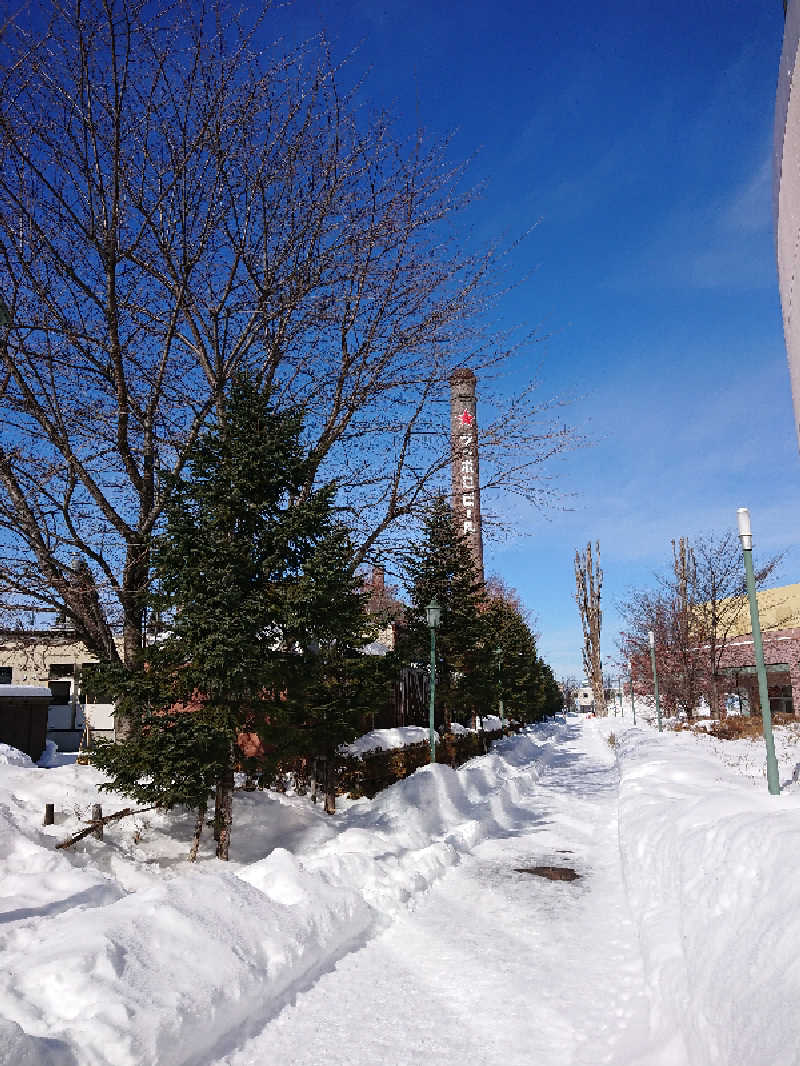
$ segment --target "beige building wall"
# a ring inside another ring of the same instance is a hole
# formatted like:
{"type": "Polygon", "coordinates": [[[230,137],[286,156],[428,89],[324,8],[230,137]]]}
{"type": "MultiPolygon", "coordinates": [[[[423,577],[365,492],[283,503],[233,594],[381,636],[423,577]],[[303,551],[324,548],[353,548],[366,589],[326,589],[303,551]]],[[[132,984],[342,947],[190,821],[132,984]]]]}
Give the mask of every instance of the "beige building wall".
{"type": "MultiPolygon", "coordinates": [[[[762,632],[777,630],[800,628],[800,582],[789,585],[757,591],[757,601],[762,632]]],[[[731,637],[743,636],[752,633],[748,599],[743,597],[738,600],[738,613],[730,633],[731,637]]]]}
{"type": "Polygon", "coordinates": [[[93,728],[100,731],[113,730],[113,704],[82,702],[81,674],[83,666],[99,662],[81,641],[76,640],[68,633],[45,630],[32,632],[0,631],[0,669],[11,670],[10,684],[17,686],[49,687],[54,697],[48,715],[48,731],[81,731],[87,718],[93,728]]]}

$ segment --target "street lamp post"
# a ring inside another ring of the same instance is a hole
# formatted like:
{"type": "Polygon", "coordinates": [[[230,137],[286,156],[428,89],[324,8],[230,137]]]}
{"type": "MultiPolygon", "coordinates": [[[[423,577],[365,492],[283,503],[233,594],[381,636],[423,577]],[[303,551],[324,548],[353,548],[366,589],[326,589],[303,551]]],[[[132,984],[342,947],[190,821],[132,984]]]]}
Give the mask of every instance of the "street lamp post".
{"type": "Polygon", "coordinates": [[[621,676],[618,676],[618,687],[620,703],[620,716],[624,718],[624,712],[623,689],[622,680],[621,676]]]}
{"type": "Polygon", "coordinates": [[[655,637],[653,631],[649,631],[648,636],[649,640],[653,678],[656,707],[658,726],[658,731],[662,733],[662,719],[660,707],[658,682],[655,655],[655,637]]]}
{"type": "Polygon", "coordinates": [[[504,705],[502,695],[502,679],[503,649],[499,645],[495,650],[496,651],[498,666],[498,698],[500,725],[502,730],[504,713],[504,705]]]}
{"type": "Polygon", "coordinates": [[[633,676],[633,662],[631,659],[629,665],[631,692],[631,704],[633,720],[633,724],[635,727],[636,721],[633,676]]]}
{"type": "Polygon", "coordinates": [[[763,727],[767,756],[766,762],[768,790],[771,795],[780,795],[779,776],[775,750],[762,638],[756,593],[752,556],[752,536],[749,509],[740,507],[737,512],[739,537],[742,545],[753,638],[763,727]]]}
{"type": "Polygon", "coordinates": [[[431,637],[431,663],[429,720],[430,736],[430,762],[435,763],[435,742],[436,738],[434,724],[436,673],[435,634],[440,622],[441,614],[441,609],[434,597],[426,609],[427,621],[431,637]]]}

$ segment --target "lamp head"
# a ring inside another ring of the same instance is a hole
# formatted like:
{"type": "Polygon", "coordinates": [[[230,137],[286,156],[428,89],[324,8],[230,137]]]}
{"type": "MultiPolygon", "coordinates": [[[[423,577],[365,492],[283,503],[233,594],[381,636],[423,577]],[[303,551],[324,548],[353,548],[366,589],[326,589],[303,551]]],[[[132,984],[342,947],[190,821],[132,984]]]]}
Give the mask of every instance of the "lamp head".
{"type": "Polygon", "coordinates": [[[737,508],[738,530],[741,543],[744,550],[752,550],[752,537],[749,508],[737,508]]]}
{"type": "Polygon", "coordinates": [[[650,630],[648,634],[649,645],[652,650],[655,646],[655,640],[654,631],[650,630]]]}
{"type": "Polygon", "coordinates": [[[430,629],[434,630],[439,626],[441,615],[441,609],[434,597],[426,608],[427,624],[430,629]]]}

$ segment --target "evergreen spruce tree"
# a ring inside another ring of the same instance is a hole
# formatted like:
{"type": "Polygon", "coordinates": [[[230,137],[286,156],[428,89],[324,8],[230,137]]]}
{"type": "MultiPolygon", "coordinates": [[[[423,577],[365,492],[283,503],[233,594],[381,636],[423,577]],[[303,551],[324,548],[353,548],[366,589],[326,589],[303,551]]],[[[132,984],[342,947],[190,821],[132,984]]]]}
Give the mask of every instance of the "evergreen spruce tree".
{"type": "Polygon", "coordinates": [[[481,615],[481,635],[476,653],[473,686],[480,699],[481,712],[496,714],[501,699],[505,716],[523,723],[534,721],[553,713],[560,708],[560,692],[549,668],[538,655],[535,637],[528,622],[524,608],[515,593],[496,581],[489,581],[484,609],[481,615]]]}
{"type": "Polygon", "coordinates": [[[452,720],[464,721],[470,716],[475,697],[471,676],[481,628],[480,617],[483,589],[476,572],[468,541],[459,530],[447,500],[442,496],[435,499],[424,521],[419,539],[407,552],[403,561],[404,577],[412,601],[399,642],[399,655],[406,662],[428,663],[430,658],[430,634],[426,620],[426,607],[434,597],[442,609],[440,625],[436,635],[437,660],[436,717],[448,727],[452,720]]]}
{"type": "Polygon", "coordinates": [[[227,859],[232,821],[233,772],[236,762],[266,778],[277,758],[297,749],[297,736],[325,724],[325,734],[348,739],[358,731],[355,712],[336,702],[336,713],[327,718],[328,706],[308,695],[325,675],[326,654],[334,648],[337,661],[353,660],[369,637],[363,592],[352,570],[349,539],[333,513],[333,485],[302,495],[312,475],[301,444],[302,418],[300,410],[276,410],[251,382],[241,378],[233,382],[217,425],[197,440],[182,479],[171,488],[163,530],[153,543],[154,591],[150,607],[163,626],[164,636],[144,651],[136,669],[114,675],[119,712],[128,720],[128,735],[121,744],[101,747],[94,760],[113,776],[108,786],[164,806],[191,805],[198,810],[197,844],[210,791],[215,787],[217,855],[227,859]],[[248,760],[236,746],[243,733],[258,744],[248,760]]]}
{"type": "Polygon", "coordinates": [[[490,595],[481,618],[481,649],[480,662],[484,681],[481,692],[493,692],[491,712],[497,714],[501,700],[505,717],[525,723],[532,718],[538,672],[535,639],[519,606],[502,596],[490,595]]]}
{"type": "Polygon", "coordinates": [[[279,756],[326,759],[326,811],[333,814],[335,761],[340,746],[358,736],[368,712],[385,702],[389,678],[386,659],[364,655],[363,648],[375,637],[375,625],[366,612],[368,594],[360,581],[349,572],[353,552],[346,529],[331,522],[326,536],[319,538],[302,571],[284,585],[286,625],[284,631],[288,643],[296,650],[285,659],[286,672],[277,729],[273,727],[269,734],[279,756]]]}
{"type": "Polygon", "coordinates": [[[561,711],[564,705],[563,695],[549,665],[539,658],[539,679],[537,698],[535,709],[537,718],[550,717],[561,711]]]}

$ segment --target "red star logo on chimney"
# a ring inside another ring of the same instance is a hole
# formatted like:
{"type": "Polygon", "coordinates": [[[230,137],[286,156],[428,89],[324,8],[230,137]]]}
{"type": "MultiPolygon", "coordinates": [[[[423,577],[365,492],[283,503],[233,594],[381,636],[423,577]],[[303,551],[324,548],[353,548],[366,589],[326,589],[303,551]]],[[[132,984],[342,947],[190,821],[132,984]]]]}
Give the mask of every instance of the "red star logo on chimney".
{"type": "Polygon", "coordinates": [[[465,410],[461,417],[461,421],[463,425],[471,425],[473,421],[473,417],[470,413],[465,410]]]}

